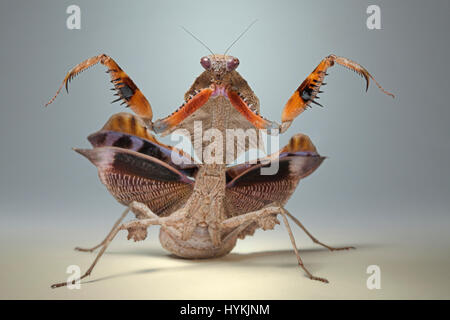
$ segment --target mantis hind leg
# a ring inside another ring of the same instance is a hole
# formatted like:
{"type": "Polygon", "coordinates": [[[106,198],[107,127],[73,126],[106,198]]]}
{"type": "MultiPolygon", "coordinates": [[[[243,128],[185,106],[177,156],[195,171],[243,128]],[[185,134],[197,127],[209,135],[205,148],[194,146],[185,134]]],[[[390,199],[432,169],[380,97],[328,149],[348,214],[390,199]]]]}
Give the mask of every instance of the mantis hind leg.
{"type": "Polygon", "coordinates": [[[346,250],[354,249],[356,248],[352,246],[340,247],[332,247],[321,242],[317,239],[304,227],[302,223],[285,209],[284,208],[284,213],[296,223],[310,238],[313,242],[326,248],[331,251],[335,251],[346,250]]]}
{"type": "MultiPolygon", "coordinates": [[[[162,219],[155,215],[143,204],[135,201],[134,200],[124,212],[123,212],[121,216],[105,239],[101,244],[91,249],[95,250],[97,248],[101,246],[102,247],[95,259],[89,268],[80,278],[76,279],[71,282],[73,284],[89,276],[109,245],[120,230],[128,230],[128,239],[132,238],[136,241],[144,240],[147,236],[147,232],[146,230],[148,226],[161,224],[162,219]],[[120,224],[130,210],[136,215],[137,220],[131,222],[127,224],[120,224]]],[[[65,286],[71,283],[67,282],[62,282],[51,285],[51,288],[56,288],[65,286]]],[[[90,249],[86,249],[85,251],[90,251],[90,249]]]]}
{"type": "Polygon", "coordinates": [[[77,251],[86,252],[92,252],[94,251],[105,244],[113,233],[114,231],[120,224],[126,216],[128,214],[129,210],[128,209],[124,211],[118,220],[117,220],[112,228],[104,240],[97,245],[91,248],[87,248],[75,247],[76,252],[77,251]]]}
{"type": "Polygon", "coordinates": [[[304,271],[311,280],[315,280],[323,282],[328,284],[328,280],[324,278],[314,276],[306,267],[303,262],[298,251],[293,234],[288,221],[286,217],[287,211],[279,204],[275,204],[272,206],[268,206],[262,209],[244,214],[239,216],[232,217],[222,222],[222,226],[225,228],[235,228],[239,229],[240,226],[247,227],[250,222],[257,222],[259,226],[265,230],[272,229],[278,222],[270,217],[276,219],[276,215],[281,214],[285,225],[287,230],[299,265],[304,271]]]}
{"type": "Polygon", "coordinates": [[[326,283],[330,283],[327,279],[319,277],[314,276],[304,265],[297,248],[293,234],[286,216],[285,209],[281,207],[281,214],[285,225],[289,235],[293,248],[294,251],[298,261],[299,266],[304,270],[307,275],[311,280],[315,280],[320,281],[326,283]]]}
{"type": "MultiPolygon", "coordinates": [[[[74,284],[79,281],[89,276],[97,263],[104,253],[111,242],[117,234],[120,229],[120,228],[119,224],[113,228],[104,241],[102,245],[102,249],[100,251],[97,255],[94,261],[86,272],[78,279],[72,281],[71,283],[74,284]]],[[[68,282],[60,282],[62,283],[58,283],[51,285],[51,288],[55,288],[62,287],[68,285],[68,282]]],[[[122,215],[123,216],[124,216],[129,212],[130,208],[127,208],[122,215]]]]}
{"type": "MultiPolygon", "coordinates": [[[[141,219],[148,218],[158,218],[155,214],[143,204],[135,201],[130,204],[129,208],[135,213],[136,217],[141,219]]],[[[125,210],[120,217],[116,222],[104,240],[97,245],[91,248],[86,248],[76,247],[74,250],[84,252],[92,252],[105,244],[108,239],[124,219],[128,213],[129,210],[125,210]]]]}

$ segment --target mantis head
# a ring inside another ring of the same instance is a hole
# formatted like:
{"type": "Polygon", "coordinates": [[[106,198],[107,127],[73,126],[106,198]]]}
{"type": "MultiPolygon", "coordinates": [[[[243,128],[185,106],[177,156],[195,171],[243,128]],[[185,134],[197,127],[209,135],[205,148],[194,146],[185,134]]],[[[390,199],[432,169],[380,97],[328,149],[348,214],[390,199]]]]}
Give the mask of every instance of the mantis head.
{"type": "Polygon", "coordinates": [[[229,55],[215,54],[205,56],[201,58],[200,63],[205,70],[211,72],[214,76],[214,78],[218,80],[222,79],[224,75],[235,70],[239,64],[239,59],[235,57],[229,55]]]}

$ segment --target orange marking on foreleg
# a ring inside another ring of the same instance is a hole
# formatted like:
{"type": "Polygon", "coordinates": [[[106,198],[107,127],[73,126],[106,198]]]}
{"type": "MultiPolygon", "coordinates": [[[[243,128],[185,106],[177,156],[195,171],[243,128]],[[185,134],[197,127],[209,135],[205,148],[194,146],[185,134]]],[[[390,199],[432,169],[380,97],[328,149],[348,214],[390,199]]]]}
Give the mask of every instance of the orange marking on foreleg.
{"type": "Polygon", "coordinates": [[[199,92],[186,102],[177,110],[169,116],[163,119],[156,121],[153,125],[153,130],[158,133],[168,130],[174,127],[179,124],[189,116],[205,104],[210,98],[213,91],[211,88],[206,88],[199,92]]]}
{"type": "Polygon", "coordinates": [[[336,63],[354,71],[365,78],[366,82],[366,92],[369,86],[370,79],[372,79],[382,92],[394,98],[393,94],[383,89],[380,85],[366,69],[357,63],[349,59],[337,56],[332,54],[322,60],[314,70],[302,83],[290,98],[283,109],[282,118],[281,132],[285,132],[295,118],[299,115],[312,103],[319,105],[321,105],[314,100],[320,98],[316,96],[323,91],[319,90],[321,86],[326,85],[323,81],[326,74],[327,69],[336,63]]]}
{"type": "Polygon", "coordinates": [[[238,112],[239,112],[250,122],[258,129],[271,129],[277,127],[274,123],[270,121],[265,119],[255,112],[252,111],[246,103],[239,95],[237,92],[227,89],[227,95],[230,102],[238,112]]]}
{"type": "Polygon", "coordinates": [[[108,68],[107,73],[109,73],[118,97],[115,101],[121,100],[125,103],[139,116],[145,120],[151,121],[153,115],[150,103],[148,101],[131,79],[119,66],[112,58],[104,54],[102,54],[88,59],[77,65],[67,73],[61,85],[54,96],[45,106],[47,106],[54,101],[64,86],[65,86],[68,93],[68,85],[71,80],[81,72],[95,65],[100,62],[108,68]]]}

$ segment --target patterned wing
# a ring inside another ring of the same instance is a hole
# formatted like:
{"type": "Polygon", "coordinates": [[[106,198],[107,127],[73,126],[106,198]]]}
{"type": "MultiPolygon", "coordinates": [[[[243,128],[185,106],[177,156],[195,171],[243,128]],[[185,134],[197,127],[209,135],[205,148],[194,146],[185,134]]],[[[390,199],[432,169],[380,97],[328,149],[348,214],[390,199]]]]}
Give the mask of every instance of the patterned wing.
{"type": "Polygon", "coordinates": [[[115,147],[108,146],[91,149],[74,149],[79,153],[89,159],[98,169],[99,178],[113,196],[122,204],[127,205],[133,201],[138,201],[146,204],[155,214],[163,216],[169,214],[182,207],[191,194],[193,189],[193,181],[188,178],[180,171],[166,163],[156,158],[131,150],[115,147]]]}
{"type": "Polygon", "coordinates": [[[112,116],[103,127],[101,130],[90,135],[88,139],[94,148],[100,147],[111,146],[132,150],[158,159],[165,162],[190,176],[194,176],[198,168],[194,161],[190,155],[174,147],[163,144],[154,137],[146,127],[142,120],[132,114],[124,113],[119,113],[112,116]]]}
{"type": "Polygon", "coordinates": [[[244,164],[232,167],[227,171],[226,208],[229,216],[234,216],[257,210],[275,202],[279,202],[284,205],[295,190],[300,180],[308,176],[318,168],[325,158],[319,155],[308,137],[300,134],[292,137],[289,144],[273,155],[254,165],[244,164]],[[273,168],[279,167],[274,174],[267,174],[269,165],[273,168]]]}

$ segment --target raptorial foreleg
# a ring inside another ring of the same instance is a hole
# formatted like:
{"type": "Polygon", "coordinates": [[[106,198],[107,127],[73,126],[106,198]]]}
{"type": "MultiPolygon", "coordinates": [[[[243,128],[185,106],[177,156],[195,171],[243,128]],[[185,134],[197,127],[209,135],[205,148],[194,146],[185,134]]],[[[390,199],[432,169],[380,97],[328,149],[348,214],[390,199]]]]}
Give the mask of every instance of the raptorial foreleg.
{"type": "Polygon", "coordinates": [[[96,64],[100,63],[104,65],[108,68],[107,72],[111,78],[111,82],[115,87],[111,90],[115,90],[118,98],[112,102],[121,101],[133,110],[137,115],[150,124],[153,117],[151,105],[143,94],[130,78],[119,66],[112,58],[105,54],[101,54],[90,58],[77,65],[68,72],[55,95],[46,105],[47,106],[53,102],[64,86],[68,93],[68,85],[71,80],[81,72],[96,64]]]}
{"type": "Polygon", "coordinates": [[[280,129],[281,133],[285,132],[289,127],[295,118],[299,115],[312,103],[322,106],[315,100],[319,99],[318,94],[321,93],[320,88],[326,84],[323,82],[326,75],[327,75],[326,71],[336,63],[349,69],[364,77],[366,81],[366,92],[368,88],[370,80],[373,80],[382,92],[394,98],[393,94],[383,89],[381,86],[365,68],[359,64],[349,59],[331,54],[322,60],[314,70],[301,84],[287,102],[282,113],[282,123],[280,129]]]}

